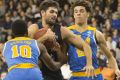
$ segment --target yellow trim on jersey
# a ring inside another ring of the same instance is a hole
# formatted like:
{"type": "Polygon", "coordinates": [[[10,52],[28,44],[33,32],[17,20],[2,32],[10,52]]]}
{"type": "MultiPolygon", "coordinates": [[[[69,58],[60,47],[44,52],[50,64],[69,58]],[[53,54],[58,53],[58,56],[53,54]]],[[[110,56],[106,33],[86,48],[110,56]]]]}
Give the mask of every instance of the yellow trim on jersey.
{"type": "Polygon", "coordinates": [[[78,57],[82,57],[85,56],[84,52],[78,49],[76,49],[76,50],[78,57]]]}
{"type": "Polygon", "coordinates": [[[74,25],[67,27],[69,30],[73,30],[76,29],[76,25],[74,25]]]}
{"type": "Polygon", "coordinates": [[[17,64],[12,66],[8,68],[8,72],[13,69],[16,68],[32,68],[36,66],[35,64],[29,63],[19,63],[21,64],[17,64]]]}
{"type": "Polygon", "coordinates": [[[17,37],[11,40],[9,41],[18,40],[31,40],[31,38],[25,37],[17,37]]]}
{"type": "Polygon", "coordinates": [[[90,44],[90,37],[87,37],[85,41],[86,43],[90,44]]]}
{"type": "MultiPolygon", "coordinates": [[[[72,72],[72,76],[77,77],[87,77],[86,73],[84,72],[72,72]]],[[[96,75],[102,74],[101,73],[100,68],[96,69],[94,71],[96,75]]],[[[90,76],[92,76],[91,73],[90,76]]]]}
{"type": "MultiPolygon", "coordinates": [[[[85,30],[93,30],[93,31],[95,35],[96,29],[95,27],[87,26],[89,27],[85,30]]],[[[76,25],[74,25],[67,27],[69,30],[77,30],[76,27],[76,25]]]]}
{"type": "Polygon", "coordinates": [[[94,27],[89,26],[88,29],[89,30],[93,30],[93,31],[95,35],[96,29],[95,27],[94,27]]]}

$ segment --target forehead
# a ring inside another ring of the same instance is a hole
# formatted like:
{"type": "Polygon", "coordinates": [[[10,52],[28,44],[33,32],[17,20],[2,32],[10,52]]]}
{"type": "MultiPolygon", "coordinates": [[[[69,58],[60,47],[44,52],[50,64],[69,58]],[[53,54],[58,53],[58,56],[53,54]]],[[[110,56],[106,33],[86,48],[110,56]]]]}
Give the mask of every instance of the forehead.
{"type": "Polygon", "coordinates": [[[77,6],[73,8],[75,9],[73,10],[86,10],[84,6],[77,6]]]}
{"type": "Polygon", "coordinates": [[[48,11],[52,11],[50,10],[57,12],[58,12],[58,9],[54,7],[50,7],[46,10],[48,11]]]}

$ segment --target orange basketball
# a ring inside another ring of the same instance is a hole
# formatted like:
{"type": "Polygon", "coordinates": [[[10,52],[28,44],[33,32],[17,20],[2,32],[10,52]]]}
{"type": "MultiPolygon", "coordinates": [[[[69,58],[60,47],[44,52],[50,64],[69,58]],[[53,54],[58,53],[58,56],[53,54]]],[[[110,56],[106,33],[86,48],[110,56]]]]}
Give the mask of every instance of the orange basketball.
{"type": "Polygon", "coordinates": [[[43,36],[47,31],[47,29],[46,28],[42,28],[40,29],[35,33],[33,38],[37,40],[39,38],[43,36]]]}

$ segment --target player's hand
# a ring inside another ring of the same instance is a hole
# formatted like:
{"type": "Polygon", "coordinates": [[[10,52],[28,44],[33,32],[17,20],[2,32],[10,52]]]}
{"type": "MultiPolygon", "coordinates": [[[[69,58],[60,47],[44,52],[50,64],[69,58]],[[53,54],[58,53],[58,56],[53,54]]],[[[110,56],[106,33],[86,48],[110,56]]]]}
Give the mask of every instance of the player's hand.
{"type": "Polygon", "coordinates": [[[90,65],[86,65],[83,69],[83,70],[87,71],[85,72],[88,78],[91,77],[92,77],[93,80],[94,76],[96,76],[95,72],[94,71],[94,67],[90,65]]]}
{"type": "Polygon", "coordinates": [[[57,51],[61,50],[60,45],[59,43],[55,41],[53,44],[54,45],[52,49],[52,50],[57,52],[57,51]]]}
{"type": "Polygon", "coordinates": [[[46,40],[51,40],[51,41],[55,40],[55,33],[50,29],[48,29],[44,36],[45,36],[46,40]]]}
{"type": "Polygon", "coordinates": [[[119,80],[120,76],[120,70],[118,68],[117,70],[116,68],[115,73],[117,77],[116,76],[117,80],[119,80]]]}

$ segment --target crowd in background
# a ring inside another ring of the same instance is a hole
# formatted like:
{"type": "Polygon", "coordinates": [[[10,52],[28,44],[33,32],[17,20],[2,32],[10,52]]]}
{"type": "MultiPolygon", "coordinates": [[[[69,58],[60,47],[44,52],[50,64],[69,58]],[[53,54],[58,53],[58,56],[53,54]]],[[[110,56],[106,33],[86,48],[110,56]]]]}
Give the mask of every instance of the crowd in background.
{"type": "MultiPolygon", "coordinates": [[[[91,8],[91,11],[90,16],[88,20],[88,22],[91,26],[95,27],[103,33],[107,42],[107,44],[109,48],[113,54],[116,59],[118,63],[120,69],[120,0],[84,0],[85,1],[88,3],[91,8]]],[[[12,38],[11,35],[11,30],[10,30],[12,22],[13,22],[16,20],[21,19],[25,21],[29,27],[30,25],[39,21],[41,21],[41,18],[39,8],[39,4],[44,0],[0,0],[0,45],[1,45],[8,40],[12,38]]],[[[54,0],[59,2],[60,7],[58,15],[57,21],[59,24],[67,27],[73,24],[74,24],[74,19],[72,15],[71,9],[71,5],[78,0],[54,0]]],[[[107,58],[101,54],[103,54],[103,53],[100,49],[97,54],[100,65],[102,68],[107,66],[107,58]]],[[[2,72],[7,72],[7,66],[3,57],[0,54],[0,74],[4,73],[2,72]]]]}

